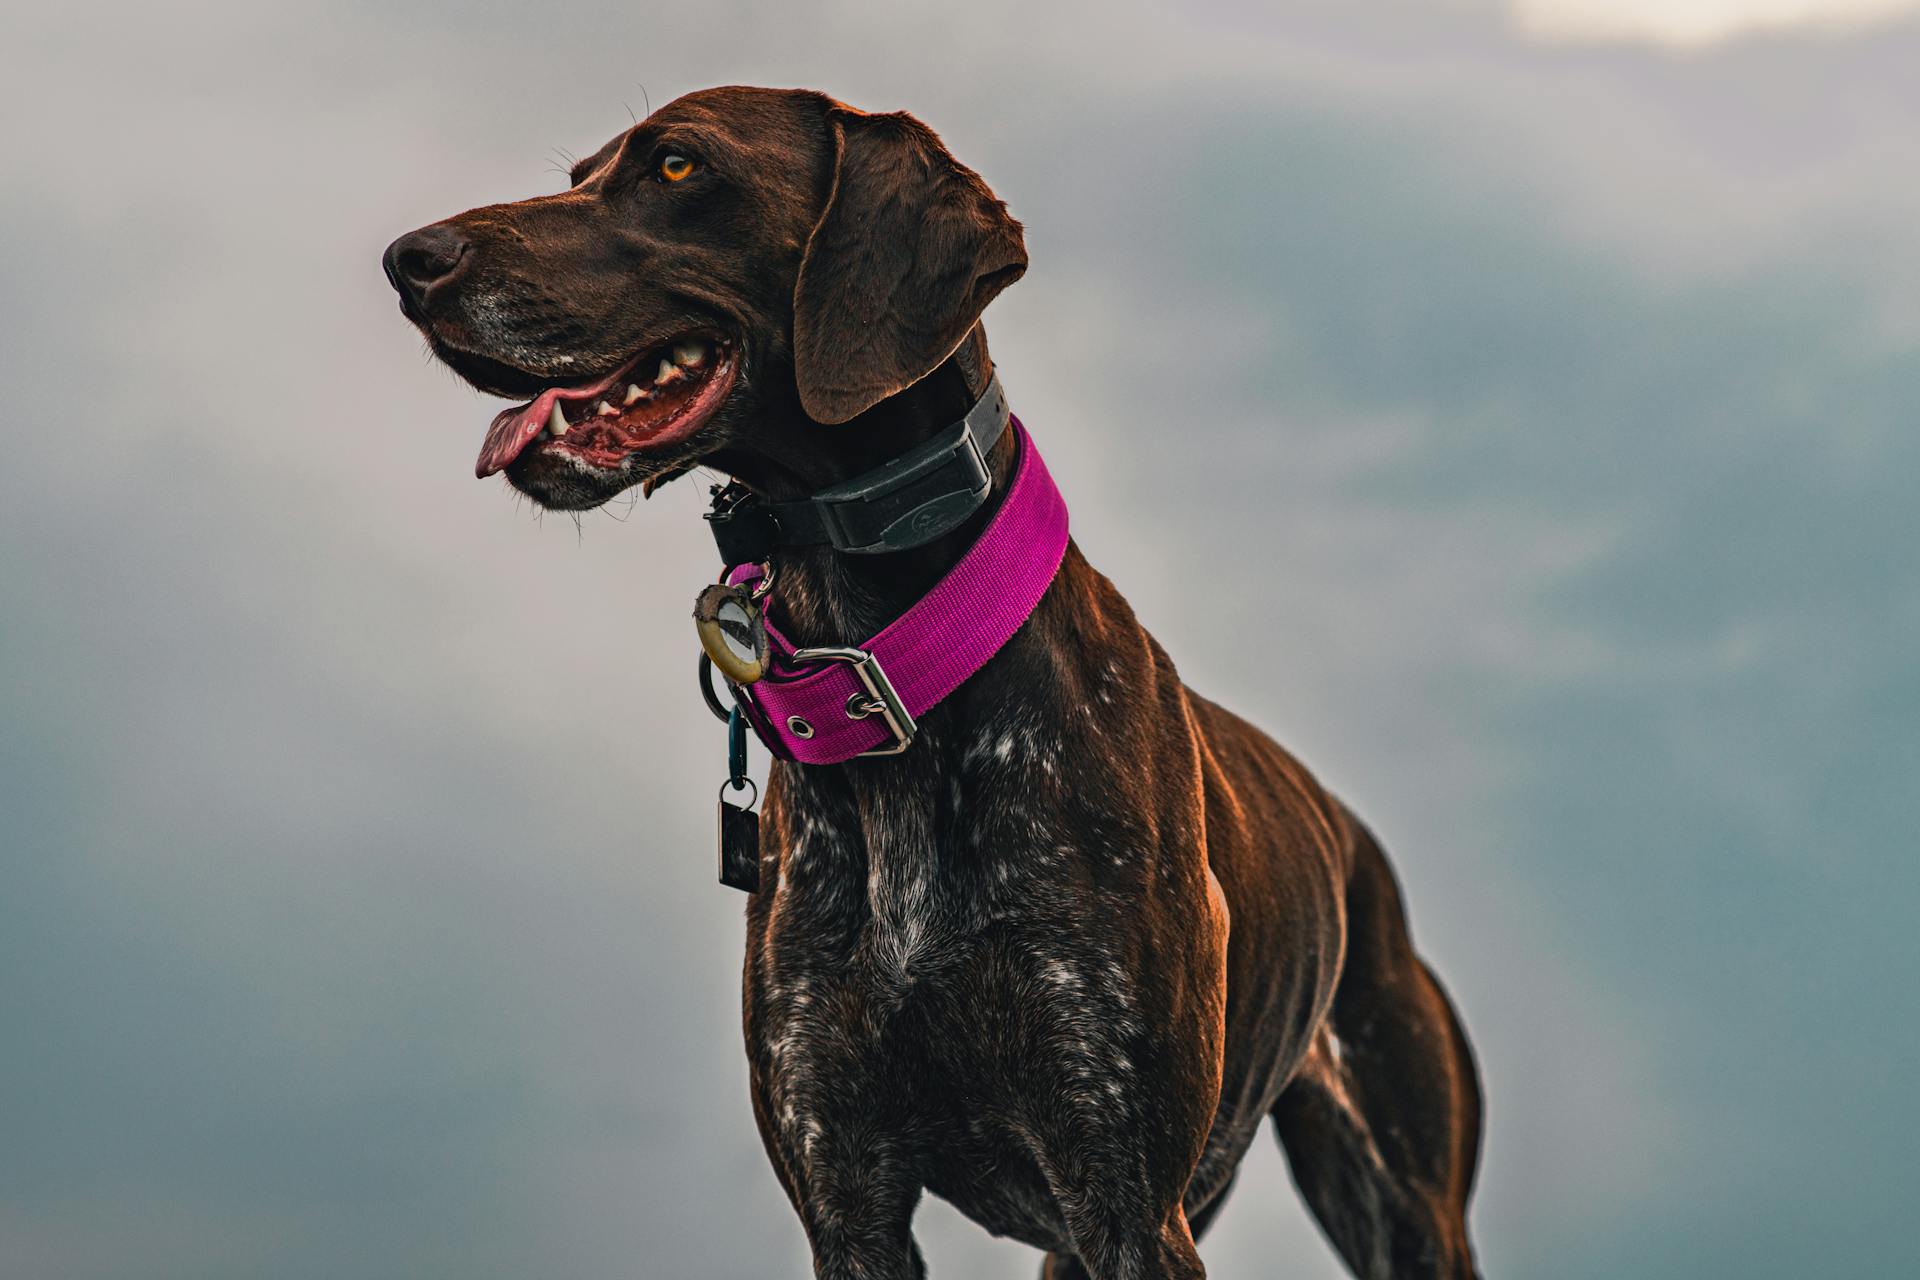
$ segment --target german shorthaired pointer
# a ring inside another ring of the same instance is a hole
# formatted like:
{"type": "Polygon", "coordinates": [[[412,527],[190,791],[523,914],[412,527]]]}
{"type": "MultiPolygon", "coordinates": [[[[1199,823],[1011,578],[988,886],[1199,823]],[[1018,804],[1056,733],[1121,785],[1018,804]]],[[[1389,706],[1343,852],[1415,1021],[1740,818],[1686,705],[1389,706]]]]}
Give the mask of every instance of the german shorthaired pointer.
{"type": "MultiPolygon", "coordinates": [[[[1481,1103],[1469,1042],[1440,985],[1412,947],[1396,879],[1368,828],[1267,735],[1188,689],[1114,586],[1069,543],[1035,610],[986,663],[922,718],[908,750],[825,765],[775,760],[764,804],[760,884],[748,907],[743,1012],[755,1114],[775,1171],[803,1222],[818,1277],[876,1280],[925,1274],[910,1224],[923,1189],[944,1197],[985,1228],[1046,1251],[1044,1277],[1137,1280],[1205,1275],[1195,1245],[1265,1117],[1272,1117],[1300,1190],[1346,1264],[1360,1277],[1474,1277],[1466,1214],[1479,1146],[1481,1103]]],[[[910,114],[867,114],[815,92],[724,87],[677,99],[574,166],[568,191],[475,209],[401,237],[384,260],[403,307],[441,359],[479,389],[517,401],[491,427],[478,465],[549,509],[579,510],[704,464],[766,504],[796,503],[884,467],[967,416],[993,379],[980,313],[1027,269],[1022,229],[983,181],[910,114]]],[[[767,556],[766,621],[798,645],[844,646],[874,634],[931,591],[985,530],[1017,465],[1018,433],[1004,431],[983,456],[988,495],[957,525],[904,549],[861,555],[831,544],[777,545],[767,556]]]]}

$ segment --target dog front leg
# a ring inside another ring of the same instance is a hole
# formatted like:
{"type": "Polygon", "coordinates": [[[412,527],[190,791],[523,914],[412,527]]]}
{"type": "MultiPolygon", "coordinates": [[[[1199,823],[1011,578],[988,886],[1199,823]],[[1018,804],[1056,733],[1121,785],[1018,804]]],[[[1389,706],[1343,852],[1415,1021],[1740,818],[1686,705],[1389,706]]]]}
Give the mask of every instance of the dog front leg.
{"type": "Polygon", "coordinates": [[[853,1140],[844,1146],[824,1136],[815,1142],[798,1205],[818,1280],[923,1280],[928,1268],[914,1240],[914,1207],[920,1203],[920,1178],[882,1142],[861,1142],[857,1133],[853,1140]]]}
{"type": "Polygon", "coordinates": [[[1075,1241],[1080,1254],[1049,1253],[1041,1271],[1043,1280],[1204,1280],[1205,1270],[1183,1216],[1177,1216],[1157,1229],[1141,1230],[1134,1224],[1082,1224],[1075,1241]],[[1094,1259],[1090,1265],[1082,1257],[1094,1259]]]}
{"type": "Polygon", "coordinates": [[[1117,964],[1054,959],[1039,968],[1039,1027],[1027,1064],[1023,1134],[1048,1185],[1073,1248],[1049,1258],[1045,1275],[1051,1280],[1196,1280],[1206,1276],[1182,1204],[1219,1104],[1225,1008],[1211,993],[1223,989],[1224,929],[1210,950],[1199,946],[1174,973],[1174,995],[1158,977],[1117,964]]]}
{"type": "Polygon", "coordinates": [[[1180,1088],[1175,1082],[1192,1079],[1191,1074],[1127,1073],[1095,1080],[1083,1069],[1071,1069],[1041,1094],[1056,1100],[1053,1107],[1033,1116],[1028,1138],[1074,1247],[1071,1253],[1050,1254],[1043,1276],[1048,1280],[1199,1280],[1206,1275],[1181,1204],[1219,1088],[1180,1088]]]}
{"type": "Polygon", "coordinates": [[[782,1155],[792,1175],[790,1193],[808,1238],[817,1280],[923,1280],[927,1269],[911,1233],[911,1221],[924,1184],[905,1144],[870,1119],[842,1112],[830,1117],[803,1115],[796,1126],[798,1141],[782,1155]]]}
{"type": "Polygon", "coordinates": [[[875,1213],[870,1211],[848,1217],[826,1204],[807,1211],[815,1276],[820,1280],[924,1280],[927,1273],[924,1261],[910,1232],[911,1207],[904,1213],[875,1213]]]}

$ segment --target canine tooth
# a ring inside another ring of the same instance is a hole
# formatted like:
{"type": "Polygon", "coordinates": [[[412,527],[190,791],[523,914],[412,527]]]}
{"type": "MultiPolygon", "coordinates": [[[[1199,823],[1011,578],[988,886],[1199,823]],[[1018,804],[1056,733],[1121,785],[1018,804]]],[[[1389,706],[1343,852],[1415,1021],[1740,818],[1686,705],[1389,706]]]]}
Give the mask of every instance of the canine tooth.
{"type": "Polygon", "coordinates": [[[568,425],[561,408],[560,402],[556,400],[551,407],[547,425],[549,431],[556,438],[564,437],[568,429],[568,425]]]}
{"type": "Polygon", "coordinates": [[[617,410],[612,407],[606,399],[600,399],[596,405],[596,413],[601,416],[616,416],[617,410]]]}
{"type": "Polygon", "coordinates": [[[659,364],[658,371],[654,380],[655,385],[664,384],[677,375],[677,371],[668,359],[662,358],[659,364]]]}
{"type": "Polygon", "coordinates": [[[630,405],[643,397],[645,393],[638,384],[629,383],[623,401],[623,405],[630,405]]]}
{"type": "Polygon", "coordinates": [[[673,361],[682,366],[691,366],[699,364],[705,358],[706,352],[705,344],[698,342],[685,342],[676,345],[673,350],[673,361]]]}

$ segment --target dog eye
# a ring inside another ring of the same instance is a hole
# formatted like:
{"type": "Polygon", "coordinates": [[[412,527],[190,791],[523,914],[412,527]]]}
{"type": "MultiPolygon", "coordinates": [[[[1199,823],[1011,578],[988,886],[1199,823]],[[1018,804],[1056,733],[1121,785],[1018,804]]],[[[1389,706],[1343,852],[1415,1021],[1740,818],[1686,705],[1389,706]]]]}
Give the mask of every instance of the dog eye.
{"type": "Polygon", "coordinates": [[[678,182],[691,175],[695,167],[694,161],[687,157],[677,154],[668,154],[661,159],[658,172],[663,180],[670,182],[678,182]]]}

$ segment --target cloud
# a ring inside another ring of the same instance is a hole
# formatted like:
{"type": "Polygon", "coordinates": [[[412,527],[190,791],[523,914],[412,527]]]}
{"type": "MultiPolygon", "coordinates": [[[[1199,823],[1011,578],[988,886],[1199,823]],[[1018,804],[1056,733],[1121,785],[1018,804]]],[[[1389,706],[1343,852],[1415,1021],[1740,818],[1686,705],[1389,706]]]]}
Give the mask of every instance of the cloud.
{"type": "MultiPolygon", "coordinates": [[[[422,362],[375,266],[392,234],[465,205],[552,188],[546,150],[595,146],[641,104],[708,81],[800,82],[927,116],[1027,220],[1035,268],[990,314],[996,356],[1072,501],[1077,534],[1200,686],[1273,728],[1372,818],[1396,853],[1420,939],[1468,1013],[1491,1092],[1490,1136],[1476,1219],[1489,1273],[1654,1276],[1913,1271],[1901,1191],[1920,1177],[1900,1139],[1920,980],[1906,936],[1920,618],[1911,576],[1916,232],[1914,33],[1716,45],[1689,59],[1518,42],[1486,11],[1381,3],[1086,11],[715,7],[670,55],[630,6],[314,9],[203,4],[191,40],[173,15],[128,5],[104,40],[45,10],[26,17],[1,80],[33,107],[0,114],[13,168],[0,207],[0,375],[16,425],[0,481],[0,808],[9,823],[1,920],[0,1255],[71,1276],[560,1276],[801,1274],[805,1248],[752,1132],[737,1027],[739,901],[713,886],[707,809],[721,745],[692,692],[685,602],[710,568],[691,481],[617,519],[534,521],[466,469],[489,406],[422,362]]],[[[1265,1141],[1205,1252],[1219,1274],[1338,1275],[1265,1141]]],[[[1032,1258],[931,1206],[922,1216],[936,1274],[1030,1274],[1032,1258]]]]}
{"type": "Polygon", "coordinates": [[[1540,39],[1570,42],[1642,42],[1680,48],[1696,48],[1759,33],[1778,34],[1798,30],[1844,32],[1899,19],[1920,8],[1916,0],[1511,0],[1512,11],[1523,32],[1540,39]]]}

